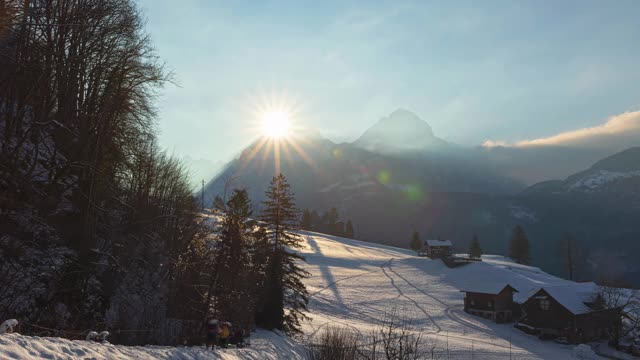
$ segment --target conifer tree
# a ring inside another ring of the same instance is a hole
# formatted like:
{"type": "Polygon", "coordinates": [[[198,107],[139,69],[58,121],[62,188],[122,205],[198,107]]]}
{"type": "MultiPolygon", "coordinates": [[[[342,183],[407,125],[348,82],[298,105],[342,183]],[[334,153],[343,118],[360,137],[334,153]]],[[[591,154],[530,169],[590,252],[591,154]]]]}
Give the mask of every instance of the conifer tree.
{"type": "Polygon", "coordinates": [[[412,250],[417,251],[422,247],[422,243],[420,239],[419,233],[416,231],[414,231],[411,238],[410,247],[412,250]]]}
{"type": "Polygon", "coordinates": [[[308,304],[308,293],[302,281],[309,274],[299,266],[299,261],[305,261],[303,257],[291,251],[302,246],[302,239],[296,232],[299,228],[299,214],[295,206],[294,198],[286,179],[284,175],[280,174],[273,178],[269,187],[266,192],[267,200],[263,202],[264,208],[260,217],[264,225],[264,233],[270,247],[269,256],[265,279],[263,302],[256,316],[257,323],[267,329],[279,329],[291,334],[299,333],[301,321],[306,318],[305,312],[308,304]]]}
{"type": "Polygon", "coordinates": [[[510,242],[509,253],[509,257],[518,263],[528,265],[531,263],[530,246],[529,241],[526,234],[524,230],[520,225],[516,225],[513,230],[510,242]]]}
{"type": "Polygon", "coordinates": [[[302,216],[301,225],[301,229],[306,230],[312,230],[312,222],[311,213],[308,209],[304,209],[302,216]]]}
{"type": "Polygon", "coordinates": [[[348,220],[346,224],[345,231],[345,237],[350,239],[354,239],[354,229],[351,220],[348,220]]]}
{"type": "Polygon", "coordinates": [[[217,271],[215,288],[213,289],[214,311],[216,317],[226,319],[240,325],[246,329],[250,329],[253,324],[253,310],[255,306],[256,292],[255,281],[256,276],[251,265],[251,254],[256,235],[256,223],[252,218],[251,203],[247,191],[235,189],[230,199],[226,204],[219,200],[216,201],[216,207],[225,214],[218,226],[218,232],[219,240],[215,249],[215,260],[217,271]]]}
{"type": "Polygon", "coordinates": [[[483,253],[477,236],[474,234],[472,241],[470,245],[469,253],[469,257],[474,258],[481,258],[481,257],[483,253]]]}

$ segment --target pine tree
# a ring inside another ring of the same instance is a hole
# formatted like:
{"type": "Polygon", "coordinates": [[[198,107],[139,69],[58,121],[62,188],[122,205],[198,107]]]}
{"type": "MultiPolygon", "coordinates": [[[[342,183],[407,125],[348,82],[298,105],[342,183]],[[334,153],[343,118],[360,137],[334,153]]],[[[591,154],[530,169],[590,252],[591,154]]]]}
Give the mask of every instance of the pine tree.
{"type": "Polygon", "coordinates": [[[279,329],[291,334],[299,333],[301,321],[305,319],[308,301],[308,293],[302,281],[309,274],[299,266],[299,261],[305,261],[303,257],[290,250],[302,247],[302,239],[296,232],[299,227],[299,214],[295,206],[293,195],[284,175],[280,174],[273,178],[266,194],[267,201],[263,202],[264,208],[260,217],[264,225],[264,233],[271,248],[265,280],[263,302],[256,316],[257,323],[267,329],[279,329]]]}
{"type": "Polygon", "coordinates": [[[218,232],[219,240],[215,249],[216,277],[215,287],[211,289],[213,293],[211,298],[214,302],[214,315],[241,325],[244,329],[250,329],[253,324],[253,311],[257,297],[255,293],[256,289],[254,282],[256,276],[251,265],[251,254],[256,235],[256,223],[252,219],[251,203],[247,191],[236,189],[228,202],[224,205],[220,200],[216,201],[216,207],[225,214],[218,226],[218,232]]]}
{"type": "Polygon", "coordinates": [[[410,244],[410,248],[415,251],[419,251],[422,246],[422,242],[420,239],[419,233],[416,231],[414,231],[412,236],[410,244]]]}
{"type": "Polygon", "coordinates": [[[312,230],[312,222],[311,213],[308,209],[304,209],[302,216],[301,225],[301,229],[306,230],[312,230]]]}
{"type": "Polygon", "coordinates": [[[524,230],[520,225],[516,225],[513,230],[512,236],[510,242],[509,254],[510,258],[520,264],[528,265],[531,263],[530,246],[529,241],[526,234],[524,230]]]}
{"type": "Polygon", "coordinates": [[[470,245],[469,253],[469,257],[474,258],[481,258],[481,257],[483,253],[477,236],[474,234],[472,241],[470,245]]]}
{"type": "Polygon", "coordinates": [[[355,238],[353,225],[351,221],[352,220],[348,220],[346,224],[345,233],[345,237],[350,239],[354,239],[355,238]]]}

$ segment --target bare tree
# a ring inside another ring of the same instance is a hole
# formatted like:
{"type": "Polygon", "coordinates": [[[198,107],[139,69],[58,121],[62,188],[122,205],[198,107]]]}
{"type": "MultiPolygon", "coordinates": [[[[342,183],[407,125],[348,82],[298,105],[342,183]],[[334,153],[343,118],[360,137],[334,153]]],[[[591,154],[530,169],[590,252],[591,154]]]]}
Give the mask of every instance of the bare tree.
{"type": "Polygon", "coordinates": [[[602,286],[599,290],[593,302],[599,304],[605,309],[615,314],[615,323],[611,324],[613,330],[610,334],[610,340],[613,345],[617,345],[623,339],[632,334],[640,332],[640,293],[636,290],[623,288],[607,287],[602,286]]]}

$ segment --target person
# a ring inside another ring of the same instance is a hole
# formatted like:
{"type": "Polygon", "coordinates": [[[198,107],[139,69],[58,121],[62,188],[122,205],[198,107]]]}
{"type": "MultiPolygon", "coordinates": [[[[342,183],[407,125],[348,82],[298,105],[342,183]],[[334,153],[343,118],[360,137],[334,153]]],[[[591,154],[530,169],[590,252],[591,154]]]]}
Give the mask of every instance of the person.
{"type": "Polygon", "coordinates": [[[206,349],[208,349],[210,344],[211,344],[211,348],[213,351],[218,340],[218,336],[220,331],[218,320],[214,319],[209,319],[207,322],[206,328],[207,334],[206,349]]]}
{"type": "Polygon", "coordinates": [[[223,322],[221,326],[219,342],[222,347],[226,348],[228,347],[229,339],[231,334],[230,330],[230,326],[231,324],[227,322],[223,322]]]}
{"type": "Polygon", "coordinates": [[[234,330],[232,331],[232,335],[230,341],[231,344],[234,345],[239,348],[244,347],[244,341],[242,328],[239,326],[234,326],[234,330]]]}

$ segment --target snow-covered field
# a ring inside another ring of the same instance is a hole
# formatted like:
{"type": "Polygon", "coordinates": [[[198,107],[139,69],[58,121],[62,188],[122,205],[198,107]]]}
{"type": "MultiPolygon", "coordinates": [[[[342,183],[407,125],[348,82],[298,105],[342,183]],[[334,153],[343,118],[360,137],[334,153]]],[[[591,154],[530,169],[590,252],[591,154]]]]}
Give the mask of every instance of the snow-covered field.
{"type": "Polygon", "coordinates": [[[573,346],[544,341],[515,329],[512,324],[497,324],[462,312],[463,296],[459,289],[474,283],[499,282],[508,283],[519,290],[516,299],[526,297],[532,290],[545,285],[569,284],[579,289],[590,288],[593,284],[578,284],[554,277],[537,268],[515,264],[502,256],[483,256],[484,261],[452,269],[445,266],[442,261],[419,257],[412,251],[314,233],[303,233],[307,243],[302,253],[306,256],[311,277],[307,282],[311,297],[310,305],[312,321],[307,324],[307,333],[312,336],[328,325],[346,326],[365,336],[383,321],[386,312],[393,309],[410,314],[414,323],[426,335],[426,339],[444,358],[465,359],[476,359],[571,359],[573,354],[573,346]]]}
{"type": "MultiPolygon", "coordinates": [[[[328,325],[345,326],[365,336],[382,323],[386,313],[394,309],[409,315],[417,329],[441,359],[574,359],[574,347],[541,340],[513,328],[513,324],[497,324],[462,312],[463,294],[458,290],[470,284],[493,282],[508,283],[517,289],[516,299],[525,298],[532,290],[541,286],[567,284],[583,290],[594,284],[577,284],[549,275],[537,268],[515,264],[500,256],[483,256],[484,261],[452,269],[448,268],[439,260],[417,257],[412,251],[303,231],[305,246],[301,251],[307,258],[307,269],[312,275],[306,282],[311,297],[309,307],[311,320],[305,324],[305,333],[311,337],[328,325]]],[[[259,331],[252,336],[250,348],[206,351],[202,347],[188,348],[156,347],[128,347],[52,338],[27,337],[14,334],[0,336],[0,360],[41,358],[52,359],[253,359],[303,359],[304,348],[299,344],[269,331],[259,331]]]]}

